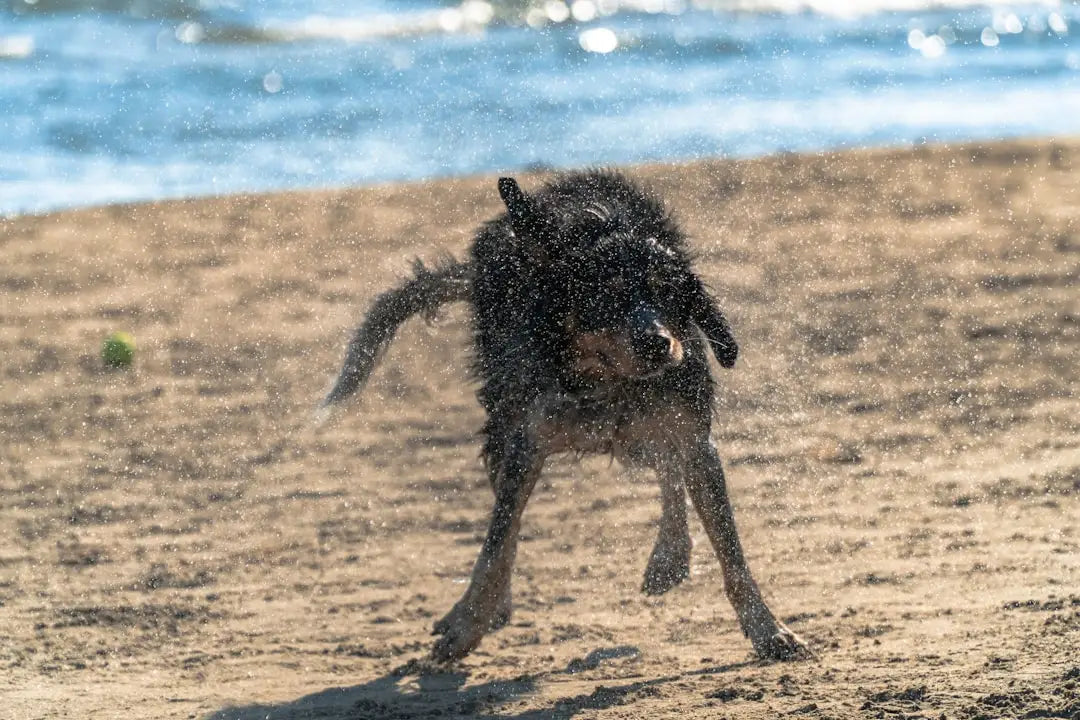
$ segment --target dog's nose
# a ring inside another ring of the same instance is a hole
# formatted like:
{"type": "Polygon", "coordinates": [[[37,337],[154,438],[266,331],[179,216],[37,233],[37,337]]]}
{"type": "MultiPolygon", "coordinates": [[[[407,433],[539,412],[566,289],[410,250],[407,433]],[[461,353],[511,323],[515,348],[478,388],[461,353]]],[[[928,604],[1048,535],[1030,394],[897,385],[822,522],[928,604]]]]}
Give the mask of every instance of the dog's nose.
{"type": "Polygon", "coordinates": [[[677,364],[683,360],[683,349],[681,343],[662,322],[658,314],[653,309],[643,306],[637,309],[634,315],[634,344],[637,352],[643,360],[652,365],[657,365],[670,363],[677,364]]]}
{"type": "Polygon", "coordinates": [[[638,344],[640,351],[649,362],[654,363],[668,362],[674,360],[675,348],[675,340],[667,333],[663,332],[647,333],[639,339],[638,344]]]}

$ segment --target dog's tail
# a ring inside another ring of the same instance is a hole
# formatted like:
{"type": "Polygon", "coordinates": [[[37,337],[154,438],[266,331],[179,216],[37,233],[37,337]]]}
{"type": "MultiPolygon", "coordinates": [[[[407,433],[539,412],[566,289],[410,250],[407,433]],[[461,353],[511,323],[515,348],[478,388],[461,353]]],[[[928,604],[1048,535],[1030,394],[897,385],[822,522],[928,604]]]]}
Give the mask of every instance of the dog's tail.
{"type": "Polygon", "coordinates": [[[363,322],[356,330],[349,344],[342,369],[333,387],[320,405],[320,415],[324,417],[331,406],[353,394],[365,383],[393,339],[399,326],[412,316],[421,314],[430,320],[442,304],[468,300],[471,296],[472,265],[449,258],[430,268],[417,259],[413,268],[413,276],[399,286],[380,294],[375,300],[363,322]]]}

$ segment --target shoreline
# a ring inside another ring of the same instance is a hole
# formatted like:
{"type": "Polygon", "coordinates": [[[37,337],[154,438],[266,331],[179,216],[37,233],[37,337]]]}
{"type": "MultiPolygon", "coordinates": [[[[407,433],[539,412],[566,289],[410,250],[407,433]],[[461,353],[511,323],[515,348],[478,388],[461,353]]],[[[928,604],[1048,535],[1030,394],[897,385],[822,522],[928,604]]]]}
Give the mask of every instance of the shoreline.
{"type": "Polygon", "coordinates": [[[637,170],[661,167],[690,167],[720,163],[750,163],[785,157],[813,157],[873,154],[888,156],[893,154],[937,149],[976,148],[1007,145],[1038,146],[1059,144],[1072,145],[1080,142],[1080,136],[1045,136],[1036,135],[987,140],[938,141],[890,145],[861,146],[846,148],[833,148],[814,151],[785,151],[762,155],[709,156],[689,158],[679,158],[631,164],[608,164],[586,165],[563,168],[540,166],[501,171],[487,171],[473,174],[434,176],[423,178],[380,181],[350,185],[331,185],[228,192],[217,194],[180,195],[153,199],[122,200],[49,209],[38,212],[0,214],[0,222],[29,218],[40,218],[61,214],[115,207],[150,206],[162,203],[206,202],[231,198],[265,197],[348,192],[352,190],[421,186],[434,183],[477,180],[503,175],[542,176],[583,167],[612,167],[633,173],[637,170]]]}

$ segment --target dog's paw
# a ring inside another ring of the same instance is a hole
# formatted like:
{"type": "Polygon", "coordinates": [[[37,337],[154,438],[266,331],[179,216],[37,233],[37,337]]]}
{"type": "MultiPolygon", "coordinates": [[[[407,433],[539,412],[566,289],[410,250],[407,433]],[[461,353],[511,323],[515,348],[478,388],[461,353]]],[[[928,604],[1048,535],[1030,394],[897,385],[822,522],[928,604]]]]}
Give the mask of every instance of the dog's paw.
{"type": "Polygon", "coordinates": [[[450,627],[454,620],[455,613],[457,612],[457,605],[446,615],[434,623],[433,626],[432,635],[443,635],[450,627]]]}
{"type": "Polygon", "coordinates": [[[492,619],[481,619],[464,609],[459,603],[450,613],[435,624],[434,634],[440,635],[432,649],[430,657],[433,662],[443,663],[461,659],[478,646],[492,619]]]}
{"type": "MultiPolygon", "coordinates": [[[[488,630],[493,631],[506,626],[512,618],[513,610],[511,595],[509,589],[500,596],[490,620],[488,630]]],[[[433,624],[432,635],[443,635],[456,620],[458,616],[466,611],[458,609],[459,602],[448,614],[433,624]]]]}
{"type": "Polygon", "coordinates": [[[814,654],[807,643],[781,623],[777,622],[777,627],[775,632],[754,642],[754,649],[759,658],[766,661],[783,661],[806,660],[815,658],[814,654]]]}
{"type": "Polygon", "coordinates": [[[648,595],[659,595],[664,594],[690,576],[690,551],[688,547],[674,550],[656,548],[652,553],[645,571],[642,592],[648,595]]]}

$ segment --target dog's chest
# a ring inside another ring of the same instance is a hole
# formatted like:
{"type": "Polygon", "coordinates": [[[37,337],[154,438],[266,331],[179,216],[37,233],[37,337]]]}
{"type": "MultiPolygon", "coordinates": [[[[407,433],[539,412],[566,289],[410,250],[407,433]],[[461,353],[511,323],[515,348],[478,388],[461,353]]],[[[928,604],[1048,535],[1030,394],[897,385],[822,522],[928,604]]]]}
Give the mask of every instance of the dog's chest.
{"type": "Polygon", "coordinates": [[[561,397],[544,411],[536,429],[550,452],[572,452],[582,454],[609,454],[624,462],[635,464],[643,462],[659,453],[669,453],[678,450],[690,436],[691,414],[671,404],[655,404],[638,397],[604,396],[561,397]]]}

